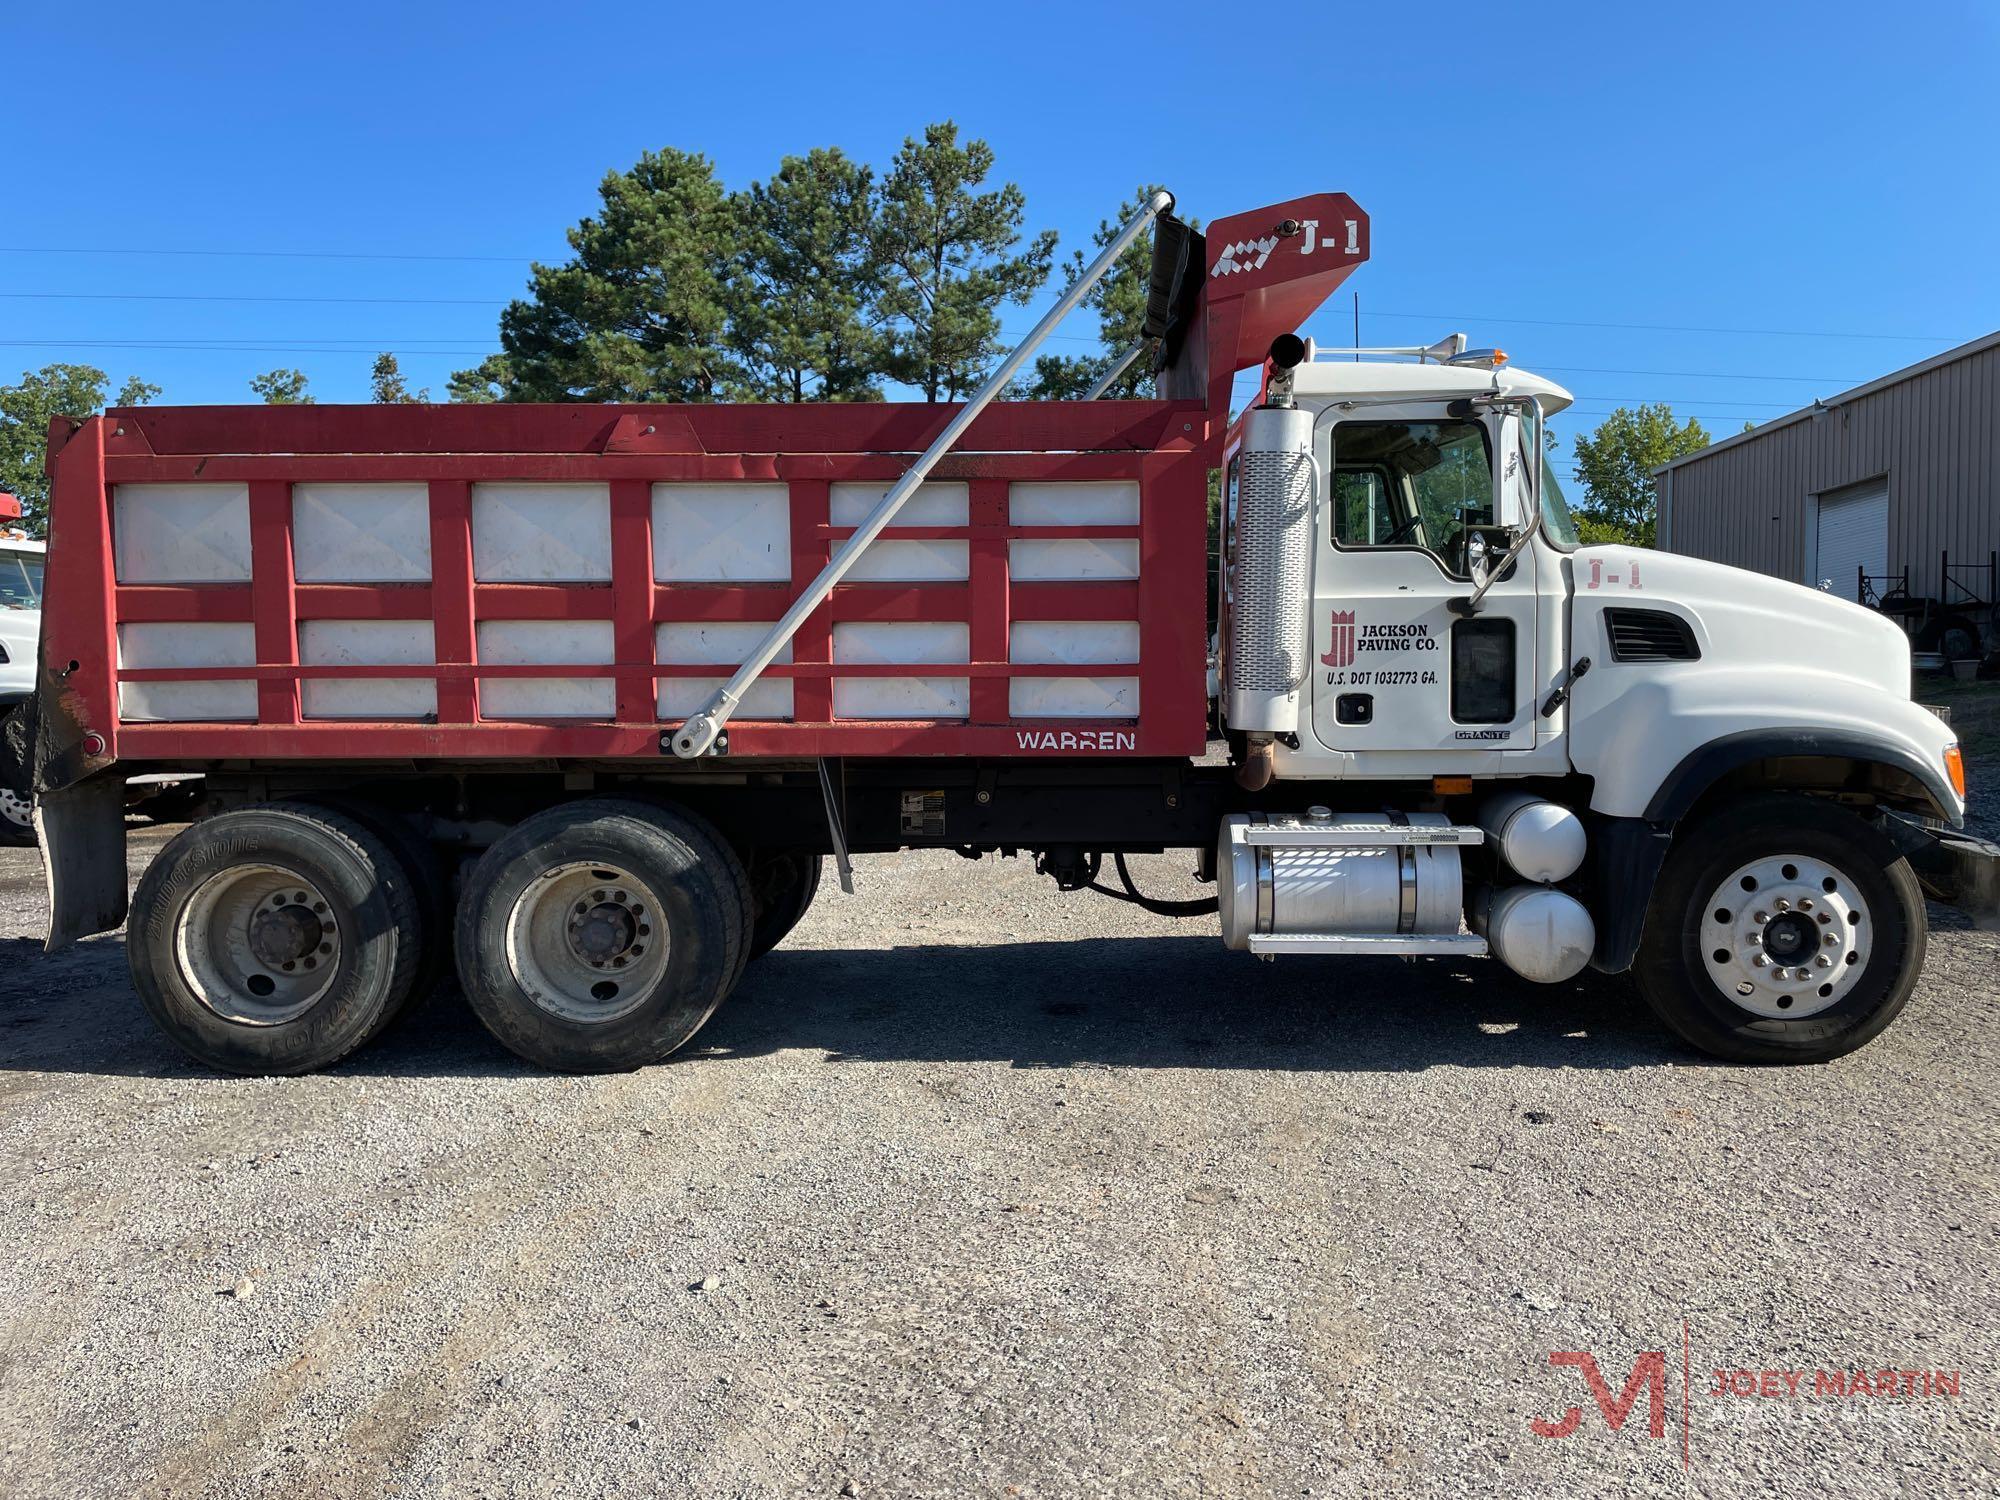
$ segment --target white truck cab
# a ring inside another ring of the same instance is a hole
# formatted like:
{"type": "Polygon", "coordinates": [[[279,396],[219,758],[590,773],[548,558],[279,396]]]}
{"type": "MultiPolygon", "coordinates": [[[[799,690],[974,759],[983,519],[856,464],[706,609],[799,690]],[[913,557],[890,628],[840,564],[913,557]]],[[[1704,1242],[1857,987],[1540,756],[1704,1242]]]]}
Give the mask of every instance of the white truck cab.
{"type": "Polygon", "coordinates": [[[1867,1040],[1902,1004],[1922,956],[1923,907],[1906,855],[1926,845],[1920,825],[1963,826],[1964,771],[1950,726],[1911,700],[1908,644],[1894,623],[1847,601],[1769,577],[1639,547],[1581,546],[1543,444],[1546,420],[1572,403],[1568,392],[1454,336],[1426,349],[1320,352],[1291,336],[1276,341],[1258,400],[1235,421],[1224,446],[1218,635],[1220,705],[1242,788],[1268,798],[1292,782],[1330,803],[1375,800],[1381,814],[1239,815],[1227,820],[1217,859],[1225,942],[1264,956],[1303,952],[1490,952],[1530,979],[1565,979],[1585,966],[1633,969],[1661,1015],[1705,1050],[1751,1060],[1822,1058],[1867,1040]]]}

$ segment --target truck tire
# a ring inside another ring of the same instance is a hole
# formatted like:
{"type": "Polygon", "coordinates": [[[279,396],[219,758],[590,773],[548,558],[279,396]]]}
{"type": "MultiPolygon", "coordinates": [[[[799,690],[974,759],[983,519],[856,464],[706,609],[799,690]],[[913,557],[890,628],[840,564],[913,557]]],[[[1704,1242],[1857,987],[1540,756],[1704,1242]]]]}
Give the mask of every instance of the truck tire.
{"type": "Polygon", "coordinates": [[[1856,1049],[1880,1034],[1904,1007],[1921,972],[1927,948],[1926,912],[1916,875],[1888,839],[1856,815],[1821,798],[1780,793],[1749,796],[1716,806],[1674,844],[1654,891],[1634,971],[1640,989],[1659,1017],[1691,1046],[1730,1061],[1766,1063],[1821,1063],[1856,1049]]]}
{"type": "Polygon", "coordinates": [[[245,1074],[296,1074],[333,1065],[373,1038],[406,1001],[416,976],[418,913],[404,870],[381,840],[361,822],[336,812],[291,803],[230,811],[193,825],[171,840],[142,875],[131,904],[126,947],[133,983],[150,1015],[182,1050],[211,1068],[245,1074]]]}
{"type": "Polygon", "coordinates": [[[31,847],[37,842],[34,825],[28,743],[34,706],[32,698],[7,710],[0,722],[0,846],[31,847]]]}
{"type": "Polygon", "coordinates": [[[684,810],[636,799],[593,799],[551,809],[523,821],[490,847],[470,873],[458,909],[455,944],[461,985],[472,1008],[501,1044],[539,1066],[570,1072],[624,1071],[660,1061],[690,1040],[732,989],[747,958],[750,898],[740,859],[708,822],[684,810]]]}
{"type": "Polygon", "coordinates": [[[753,927],[748,949],[750,958],[759,957],[775,948],[800,922],[814,899],[820,883],[824,860],[820,854],[788,853],[768,856],[753,863],[749,875],[754,909],[753,927]]]}
{"type": "Polygon", "coordinates": [[[451,968],[453,901],[449,874],[437,848],[401,814],[361,796],[335,793],[297,798],[304,805],[321,808],[352,819],[367,827],[398,862],[411,892],[417,916],[415,976],[406,999],[384,1023],[386,1028],[418,1008],[440,988],[451,968]]]}

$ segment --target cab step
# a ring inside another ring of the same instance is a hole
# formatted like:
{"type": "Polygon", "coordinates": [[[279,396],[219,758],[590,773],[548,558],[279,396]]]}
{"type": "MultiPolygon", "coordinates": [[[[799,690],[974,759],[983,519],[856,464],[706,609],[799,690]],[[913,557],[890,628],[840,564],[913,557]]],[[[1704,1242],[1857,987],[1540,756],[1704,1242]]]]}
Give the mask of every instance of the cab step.
{"type": "Polygon", "coordinates": [[[1485,843],[1485,830],[1476,826],[1384,822],[1378,823],[1253,823],[1244,829],[1243,842],[1253,847],[1315,847],[1476,846],[1485,843]]]}

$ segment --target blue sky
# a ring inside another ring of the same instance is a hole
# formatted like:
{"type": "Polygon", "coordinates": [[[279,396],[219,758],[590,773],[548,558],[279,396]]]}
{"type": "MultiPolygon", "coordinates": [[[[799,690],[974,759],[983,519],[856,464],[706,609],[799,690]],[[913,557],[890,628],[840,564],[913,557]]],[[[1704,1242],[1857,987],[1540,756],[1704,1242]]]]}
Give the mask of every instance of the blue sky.
{"type": "Polygon", "coordinates": [[[1978,3],[1447,7],[1304,5],[532,6],[475,5],[98,5],[84,20],[17,3],[0,20],[13,178],[0,261],[0,374],[69,359],[161,383],[167,402],[249,401],[248,376],[276,365],[304,368],[321,400],[363,400],[372,354],[395,349],[413,383],[433,386],[492,347],[498,305],[522,289],[528,259],[560,257],[563,229],[593,208],[600,175],[661,144],[708,152],[732,187],[768,174],[783,154],[830,143],[879,165],[925,121],[948,117],[995,144],[1002,172],[1026,189],[1031,227],[1055,227],[1074,245],[1141,180],[1163,180],[1203,220],[1318,189],[1346,190],[1372,215],[1374,257],[1307,332],[1348,343],[1356,291],[1365,343],[1424,342],[1458,328],[1579,393],[1569,432],[1628,402],[1665,399],[1721,435],[2000,327],[2000,196],[1991,111],[2000,65],[2000,8],[1978,3]]]}

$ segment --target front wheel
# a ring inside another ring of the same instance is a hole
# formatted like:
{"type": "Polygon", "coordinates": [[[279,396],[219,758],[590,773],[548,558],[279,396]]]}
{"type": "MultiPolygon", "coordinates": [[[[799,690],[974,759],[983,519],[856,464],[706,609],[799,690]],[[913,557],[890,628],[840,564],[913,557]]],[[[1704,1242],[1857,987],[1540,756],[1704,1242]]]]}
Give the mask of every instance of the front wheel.
{"type": "Polygon", "coordinates": [[[1661,1019],[1691,1045],[1732,1062],[1819,1063],[1857,1049],[1881,1033],[1906,1004],[1921,970],[1928,941],[1923,899],[1914,873],[1887,838],[1854,814],[1821,799],[1795,794],[1762,794],[1719,805],[1675,843],[1655,888],[1635,968],[1639,988],[1661,1019]]]}

